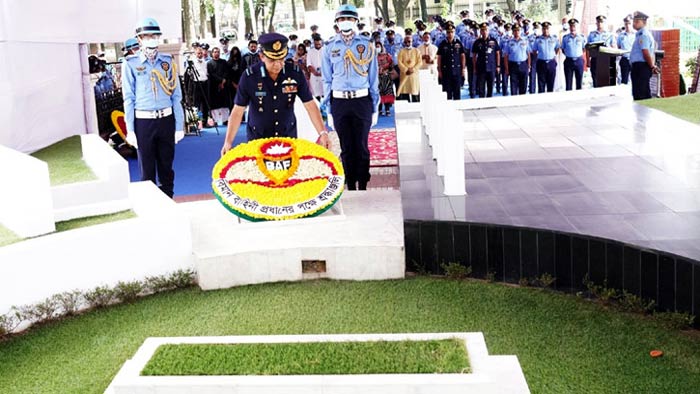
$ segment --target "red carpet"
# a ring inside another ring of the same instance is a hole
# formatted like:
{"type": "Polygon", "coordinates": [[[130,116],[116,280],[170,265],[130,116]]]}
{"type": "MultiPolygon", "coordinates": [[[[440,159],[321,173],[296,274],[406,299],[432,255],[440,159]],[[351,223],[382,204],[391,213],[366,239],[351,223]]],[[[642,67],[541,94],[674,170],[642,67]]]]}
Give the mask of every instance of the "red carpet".
{"type": "Polygon", "coordinates": [[[397,147],[396,132],[394,128],[385,128],[381,129],[371,129],[369,135],[370,165],[372,167],[377,167],[398,166],[398,152],[397,147]]]}

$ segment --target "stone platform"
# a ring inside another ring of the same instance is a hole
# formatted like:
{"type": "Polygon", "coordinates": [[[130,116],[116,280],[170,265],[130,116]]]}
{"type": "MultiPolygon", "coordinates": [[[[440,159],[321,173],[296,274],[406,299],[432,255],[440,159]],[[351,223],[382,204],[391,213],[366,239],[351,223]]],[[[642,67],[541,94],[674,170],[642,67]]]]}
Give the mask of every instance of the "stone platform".
{"type": "Polygon", "coordinates": [[[211,200],[177,204],[190,218],[192,224],[193,250],[199,285],[204,289],[214,289],[259,283],[321,278],[353,280],[373,280],[403,278],[405,270],[403,224],[400,192],[391,190],[371,190],[366,192],[345,191],[338,205],[342,206],[342,211],[329,212],[319,217],[279,222],[261,222],[255,223],[240,221],[217,201],[211,200]],[[302,268],[302,261],[314,262],[316,269],[305,274],[302,268]]]}

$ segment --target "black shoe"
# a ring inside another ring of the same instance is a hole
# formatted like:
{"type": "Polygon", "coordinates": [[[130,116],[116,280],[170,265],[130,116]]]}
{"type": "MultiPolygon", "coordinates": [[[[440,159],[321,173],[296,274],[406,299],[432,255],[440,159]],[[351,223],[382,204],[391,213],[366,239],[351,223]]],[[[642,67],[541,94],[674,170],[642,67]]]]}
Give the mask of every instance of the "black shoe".
{"type": "Polygon", "coordinates": [[[347,190],[357,190],[356,183],[357,182],[348,182],[347,185],[347,190]]]}
{"type": "Polygon", "coordinates": [[[367,190],[367,182],[360,181],[359,183],[358,181],[358,189],[361,190],[367,190]]]}

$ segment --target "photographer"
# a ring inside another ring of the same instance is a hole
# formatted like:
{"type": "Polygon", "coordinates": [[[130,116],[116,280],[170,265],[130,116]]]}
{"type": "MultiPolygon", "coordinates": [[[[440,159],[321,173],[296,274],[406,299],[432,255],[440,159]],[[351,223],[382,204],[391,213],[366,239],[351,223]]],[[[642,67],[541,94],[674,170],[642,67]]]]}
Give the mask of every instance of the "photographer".
{"type": "Polygon", "coordinates": [[[196,57],[191,64],[194,70],[194,104],[198,107],[201,114],[200,122],[198,124],[198,129],[202,129],[207,123],[209,116],[209,99],[208,94],[209,90],[208,71],[207,62],[205,58],[206,51],[202,46],[198,46],[195,50],[196,57]]]}

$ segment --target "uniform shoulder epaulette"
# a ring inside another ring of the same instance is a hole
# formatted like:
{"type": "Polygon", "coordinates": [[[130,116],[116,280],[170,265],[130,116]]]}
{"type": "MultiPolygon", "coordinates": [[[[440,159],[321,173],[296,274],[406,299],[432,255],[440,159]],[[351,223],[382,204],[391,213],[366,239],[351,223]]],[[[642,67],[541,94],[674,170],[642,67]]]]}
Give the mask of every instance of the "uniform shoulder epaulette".
{"type": "Polygon", "coordinates": [[[172,55],[168,53],[159,53],[159,54],[161,57],[171,59],[172,57],[172,55]]]}

